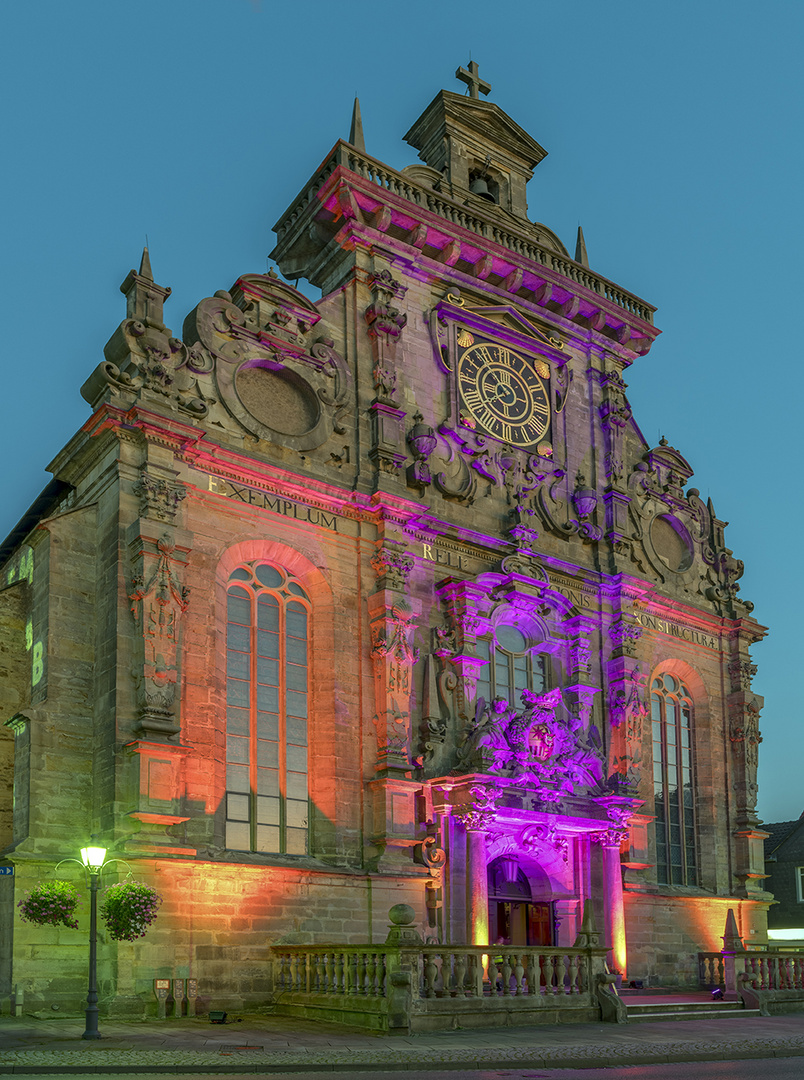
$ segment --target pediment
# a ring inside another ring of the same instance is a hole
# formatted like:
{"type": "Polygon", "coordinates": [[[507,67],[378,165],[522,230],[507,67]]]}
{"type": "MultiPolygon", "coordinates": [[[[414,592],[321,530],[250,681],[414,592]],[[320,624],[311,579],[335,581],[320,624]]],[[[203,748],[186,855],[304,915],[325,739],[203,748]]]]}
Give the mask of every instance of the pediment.
{"type": "Polygon", "coordinates": [[[424,154],[435,130],[443,130],[449,135],[460,137],[463,130],[464,138],[470,136],[490,149],[495,148],[503,153],[519,160],[526,169],[531,170],[546,156],[547,151],[498,106],[491,102],[477,100],[447,91],[441,90],[404,137],[405,141],[424,154]]]}
{"type": "Polygon", "coordinates": [[[512,342],[514,346],[537,351],[542,354],[551,354],[558,363],[565,362],[564,346],[561,340],[551,335],[511,305],[496,305],[470,306],[452,293],[445,300],[440,302],[436,309],[440,317],[492,337],[498,335],[512,342]]]}

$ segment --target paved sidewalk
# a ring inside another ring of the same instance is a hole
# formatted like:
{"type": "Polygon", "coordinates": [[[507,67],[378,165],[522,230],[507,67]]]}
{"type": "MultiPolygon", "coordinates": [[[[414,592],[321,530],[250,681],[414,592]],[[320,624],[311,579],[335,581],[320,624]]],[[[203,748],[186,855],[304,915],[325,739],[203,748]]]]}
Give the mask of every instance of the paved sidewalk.
{"type": "Polygon", "coordinates": [[[726,1060],[780,1056],[804,1056],[804,1014],[765,1018],[695,1020],[621,1025],[583,1024],[448,1032],[426,1035],[388,1037],[353,1032],[334,1026],[267,1016],[245,1015],[240,1023],[233,1013],[225,1026],[213,1025],[205,1018],[186,1018],[139,1022],[100,1021],[102,1040],[82,1042],[83,1017],[50,1019],[0,1017],[0,1074],[90,1072],[207,1073],[325,1071],[357,1072],[387,1070],[510,1067],[596,1067],[685,1061],[726,1060]]]}

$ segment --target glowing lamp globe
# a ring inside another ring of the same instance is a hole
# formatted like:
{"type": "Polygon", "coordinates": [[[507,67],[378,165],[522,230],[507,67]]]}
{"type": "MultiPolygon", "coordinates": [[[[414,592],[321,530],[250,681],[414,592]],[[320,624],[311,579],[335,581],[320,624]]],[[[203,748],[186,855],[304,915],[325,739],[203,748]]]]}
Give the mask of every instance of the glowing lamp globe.
{"type": "Polygon", "coordinates": [[[84,866],[91,870],[99,870],[104,864],[106,853],[106,849],[102,847],[89,846],[81,849],[81,858],[84,866]]]}

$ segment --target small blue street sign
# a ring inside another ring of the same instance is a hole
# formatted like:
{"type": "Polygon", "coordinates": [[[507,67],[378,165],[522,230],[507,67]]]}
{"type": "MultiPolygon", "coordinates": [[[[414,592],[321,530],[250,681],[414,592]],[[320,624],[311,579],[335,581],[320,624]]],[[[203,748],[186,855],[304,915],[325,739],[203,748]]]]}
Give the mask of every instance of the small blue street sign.
{"type": "Polygon", "coordinates": [[[13,876],[14,872],[14,867],[10,865],[5,866],[0,866],[0,876],[7,875],[13,876]]]}

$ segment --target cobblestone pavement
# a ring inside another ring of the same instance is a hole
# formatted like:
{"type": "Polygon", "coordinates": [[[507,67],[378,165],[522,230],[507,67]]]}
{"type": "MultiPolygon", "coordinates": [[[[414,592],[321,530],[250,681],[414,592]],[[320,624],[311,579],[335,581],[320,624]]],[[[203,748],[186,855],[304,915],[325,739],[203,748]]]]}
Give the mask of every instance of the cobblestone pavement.
{"type": "Polygon", "coordinates": [[[328,1025],[253,1015],[220,1027],[204,1019],[186,1018],[140,1022],[101,1022],[102,1040],[82,1042],[83,1017],[38,1020],[0,1017],[0,1074],[127,1073],[223,1073],[358,1072],[559,1067],[587,1068],[687,1061],[713,1061],[804,1056],[804,1014],[764,1018],[717,1019],[620,1025],[582,1024],[449,1032],[426,1035],[388,1037],[354,1032],[328,1025]]]}

